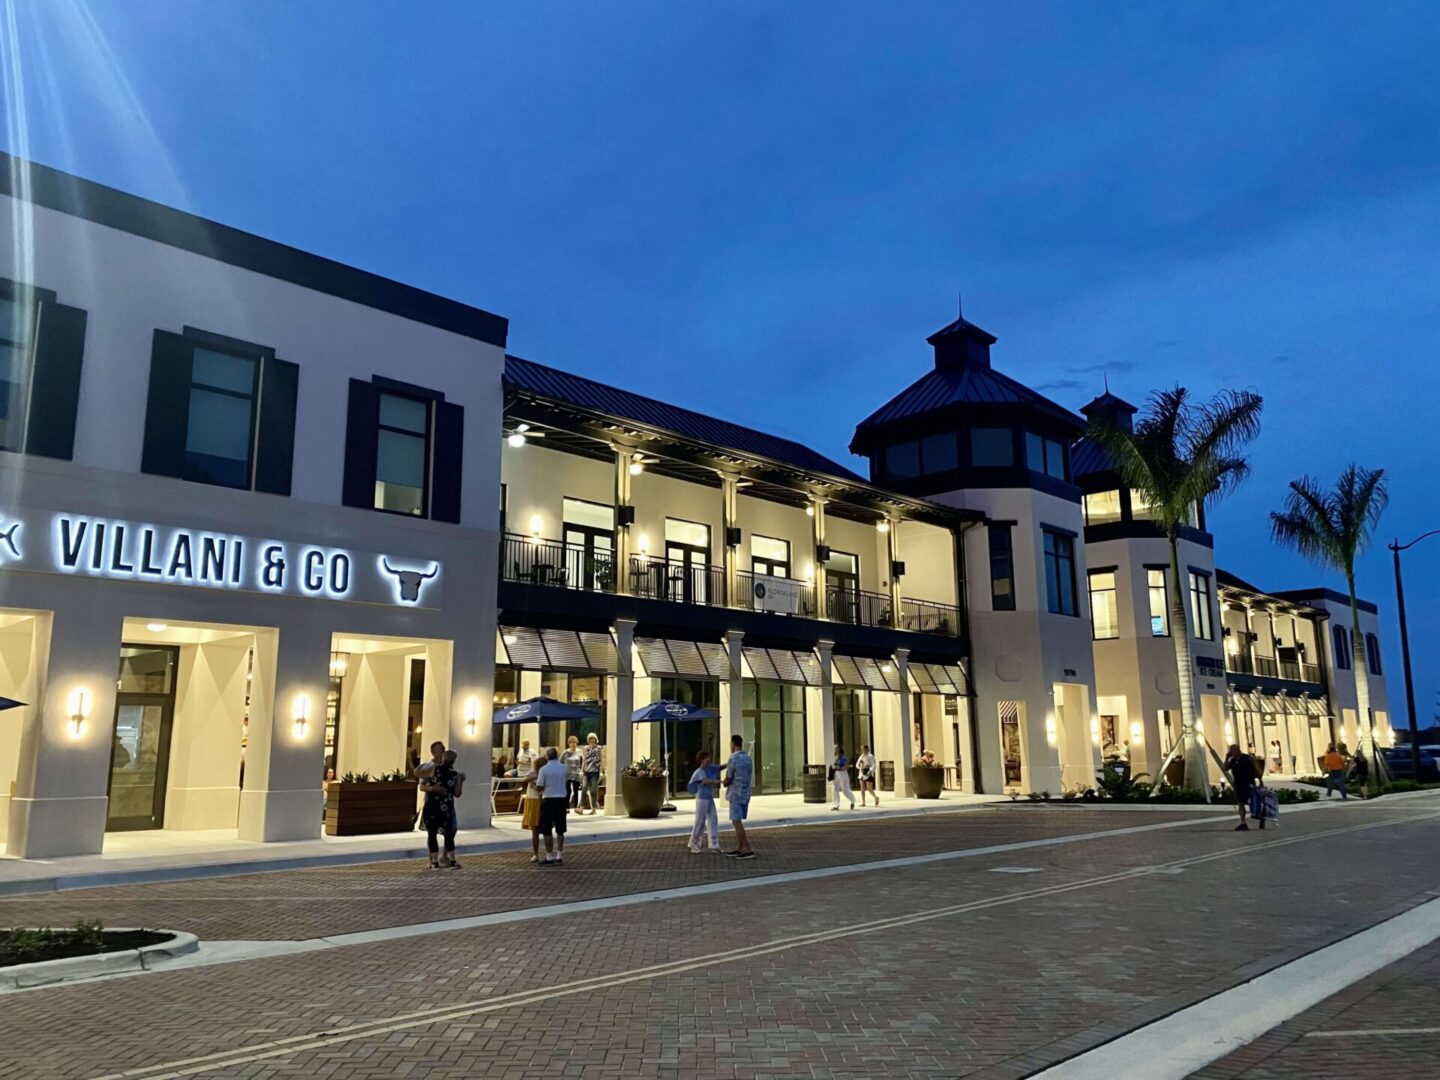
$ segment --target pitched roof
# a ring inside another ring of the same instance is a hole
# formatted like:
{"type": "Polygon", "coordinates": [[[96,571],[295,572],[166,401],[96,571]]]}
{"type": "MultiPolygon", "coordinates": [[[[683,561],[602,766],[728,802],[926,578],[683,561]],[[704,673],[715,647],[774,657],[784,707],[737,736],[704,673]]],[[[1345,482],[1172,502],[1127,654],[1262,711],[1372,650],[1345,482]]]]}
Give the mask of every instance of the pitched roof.
{"type": "Polygon", "coordinates": [[[974,365],[932,369],[874,412],[857,426],[855,445],[864,430],[956,405],[977,405],[1026,406],[1037,409],[1079,431],[1085,426],[1082,419],[1038,392],[999,371],[974,365]]]}
{"type": "Polygon", "coordinates": [[[1089,438],[1083,438],[1072,446],[1071,455],[1071,463],[1072,475],[1078,478],[1090,475],[1115,471],[1113,460],[1109,454],[1100,444],[1089,438]]]}
{"type": "Polygon", "coordinates": [[[518,357],[507,355],[504,379],[507,387],[590,411],[629,420],[718,447],[731,449],[811,472],[820,473],[853,482],[868,483],[855,472],[797,442],[676,406],[518,357]]]}

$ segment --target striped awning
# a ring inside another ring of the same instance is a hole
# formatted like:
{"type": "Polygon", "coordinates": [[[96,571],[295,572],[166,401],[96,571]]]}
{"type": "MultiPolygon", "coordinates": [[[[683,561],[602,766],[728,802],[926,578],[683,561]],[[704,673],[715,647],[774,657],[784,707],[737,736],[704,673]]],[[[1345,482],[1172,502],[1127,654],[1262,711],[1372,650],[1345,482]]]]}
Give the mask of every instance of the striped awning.
{"type": "Polygon", "coordinates": [[[898,673],[893,663],[866,657],[852,656],[838,653],[833,655],[833,680],[836,685],[877,690],[897,691],[901,690],[898,673]]]}
{"type": "Polygon", "coordinates": [[[913,688],[923,693],[935,693],[947,695],[958,695],[966,693],[967,683],[963,666],[957,665],[919,663],[911,662],[906,666],[913,688]]]}
{"type": "Polygon", "coordinates": [[[670,639],[635,638],[635,646],[646,675],[650,677],[671,676],[702,679],[727,680],[730,676],[730,666],[725,647],[717,642],[700,642],[670,639]]]}
{"type": "Polygon", "coordinates": [[[742,650],[749,677],[765,680],[809,686],[822,686],[822,679],[819,659],[811,652],[744,646],[742,650]]]}
{"type": "Polygon", "coordinates": [[[1303,700],[1304,707],[1306,714],[1312,717],[1324,718],[1330,715],[1328,703],[1324,698],[1312,696],[1306,696],[1303,700]]]}
{"type": "Polygon", "coordinates": [[[615,673],[619,670],[617,649],[613,637],[607,633],[501,626],[499,630],[499,648],[505,663],[528,670],[615,673]]]}

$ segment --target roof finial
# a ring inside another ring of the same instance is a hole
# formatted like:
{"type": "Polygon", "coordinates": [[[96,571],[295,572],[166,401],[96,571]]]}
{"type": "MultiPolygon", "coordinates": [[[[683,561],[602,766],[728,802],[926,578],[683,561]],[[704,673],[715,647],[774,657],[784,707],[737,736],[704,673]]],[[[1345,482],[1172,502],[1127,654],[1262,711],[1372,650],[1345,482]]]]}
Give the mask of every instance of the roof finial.
{"type": "Polygon", "coordinates": [[[957,319],[963,322],[963,292],[957,291],[957,319]]]}
{"type": "Polygon", "coordinates": [[[1109,392],[1108,379],[1108,371],[1103,372],[1104,385],[1105,393],[1108,394],[1109,392]]]}

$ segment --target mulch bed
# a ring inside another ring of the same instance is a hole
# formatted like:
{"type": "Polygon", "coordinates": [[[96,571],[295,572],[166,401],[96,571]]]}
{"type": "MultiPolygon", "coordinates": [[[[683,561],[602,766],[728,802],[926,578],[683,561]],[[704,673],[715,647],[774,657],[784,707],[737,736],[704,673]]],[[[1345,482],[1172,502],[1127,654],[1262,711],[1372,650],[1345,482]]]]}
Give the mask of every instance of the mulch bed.
{"type": "Polygon", "coordinates": [[[0,967],[129,950],[173,940],[175,935],[169,932],[145,930],[99,931],[98,938],[93,934],[82,934],[74,930],[0,930],[0,967]]]}

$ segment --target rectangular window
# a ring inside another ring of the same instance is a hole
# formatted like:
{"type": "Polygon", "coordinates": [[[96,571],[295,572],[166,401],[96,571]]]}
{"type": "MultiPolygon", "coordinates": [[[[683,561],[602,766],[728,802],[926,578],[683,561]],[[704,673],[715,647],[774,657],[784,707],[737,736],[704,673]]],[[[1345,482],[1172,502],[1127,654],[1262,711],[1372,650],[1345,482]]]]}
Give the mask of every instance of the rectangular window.
{"type": "Polygon", "coordinates": [[[1156,517],[1154,511],[1146,496],[1141,492],[1132,489],[1130,493],[1132,520],[1152,520],[1156,517]]]}
{"type": "Polygon", "coordinates": [[[1118,613],[1116,583],[1116,572],[1112,571],[1093,571],[1088,574],[1093,636],[1095,640],[1114,639],[1119,637],[1118,613]]]}
{"type": "Polygon", "coordinates": [[[229,354],[198,346],[193,353],[191,383],[183,478],[216,485],[245,489],[251,487],[255,440],[256,405],[260,364],[256,358],[229,354]]]}
{"type": "Polygon", "coordinates": [[[892,445],[886,448],[886,473],[890,478],[912,478],[920,475],[920,452],[918,442],[911,441],[892,445]]]}
{"type": "Polygon", "coordinates": [[[922,442],[922,470],[926,475],[952,471],[958,467],[958,453],[956,435],[952,432],[926,436],[922,442]]]}
{"type": "Polygon", "coordinates": [[[1027,466],[1030,470],[1064,480],[1069,478],[1064,446],[1059,442],[1042,436],[1033,432],[1026,432],[1027,466]]]}
{"type": "Polygon", "coordinates": [[[1349,670],[1351,666],[1350,655],[1349,629],[1336,625],[1333,630],[1335,661],[1336,668],[1340,670],[1349,670]]]}
{"type": "Polygon", "coordinates": [[[1377,676],[1382,674],[1378,638],[1374,633],[1365,635],[1367,657],[1370,672],[1377,676]]]}
{"type": "Polygon", "coordinates": [[[1213,640],[1210,579],[1208,574],[1191,571],[1189,575],[1190,590],[1194,621],[1194,638],[1201,640],[1213,640]]]}
{"type": "Polygon", "coordinates": [[[750,548],[752,564],[751,571],[756,574],[783,577],[790,577],[790,544],[784,540],[752,534],[750,541],[750,548]]]}
{"type": "Polygon", "coordinates": [[[1097,525],[1121,520],[1121,511],[1120,492],[1115,490],[1100,492],[1083,495],[1083,502],[1085,521],[1086,525],[1097,525]]]}
{"type": "Polygon", "coordinates": [[[1014,465],[1014,449],[1011,428],[975,428],[970,430],[971,464],[975,467],[1009,467],[1014,465]]]}
{"type": "Polygon", "coordinates": [[[430,402],[389,392],[382,392],[379,397],[379,420],[374,505],[376,509],[416,516],[425,516],[430,433],[430,402]]]}
{"type": "Polygon", "coordinates": [[[18,298],[0,297],[0,450],[22,451],[25,440],[25,423],[30,382],[33,334],[33,305],[18,298]]]}
{"type": "Polygon", "coordinates": [[[989,548],[992,591],[992,610],[1014,611],[1016,607],[1011,527],[1007,525],[990,525],[989,530],[989,548]]]}
{"type": "Polygon", "coordinates": [[[1073,616],[1078,614],[1076,586],[1073,537],[1046,529],[1043,532],[1048,611],[1052,613],[1073,616]]]}
{"type": "Polygon", "coordinates": [[[1169,611],[1167,571],[1163,568],[1147,568],[1147,574],[1151,636],[1162,637],[1169,635],[1168,623],[1169,611]]]}

